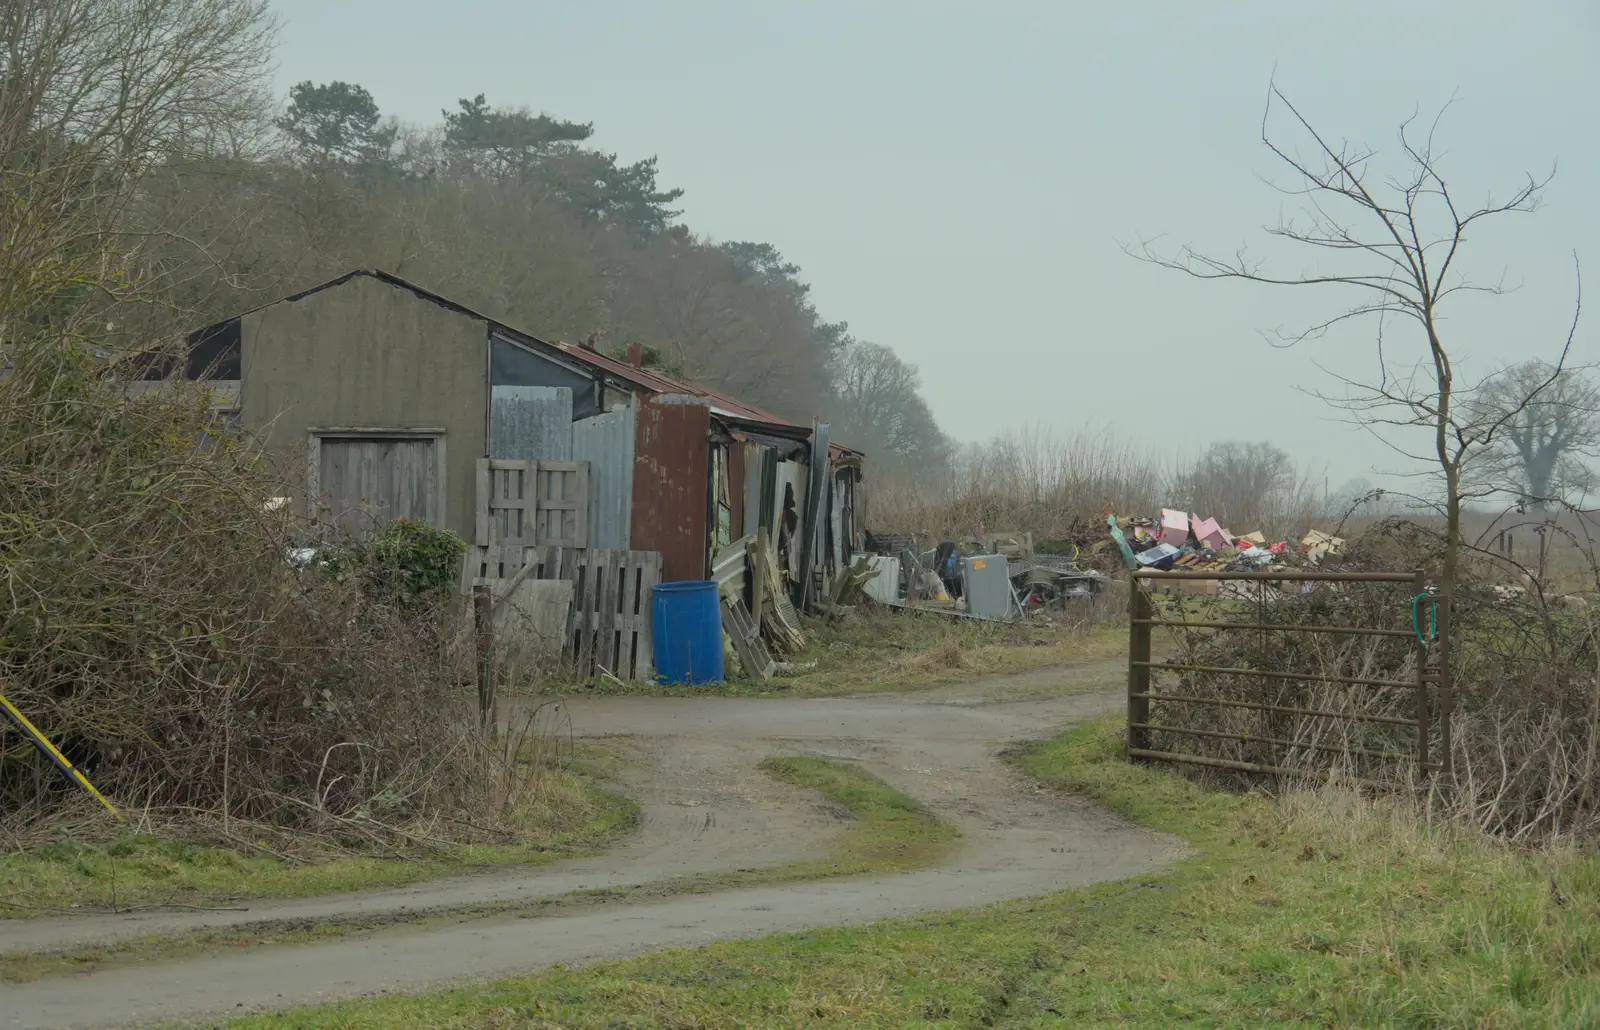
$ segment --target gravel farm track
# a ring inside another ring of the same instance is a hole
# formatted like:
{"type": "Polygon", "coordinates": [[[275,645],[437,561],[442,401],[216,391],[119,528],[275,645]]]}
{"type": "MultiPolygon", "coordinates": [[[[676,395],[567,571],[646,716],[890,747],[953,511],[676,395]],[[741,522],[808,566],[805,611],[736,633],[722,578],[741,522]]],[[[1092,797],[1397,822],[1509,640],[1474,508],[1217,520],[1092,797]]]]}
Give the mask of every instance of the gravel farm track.
{"type": "Polygon", "coordinates": [[[628,758],[620,787],[640,804],[640,825],[626,845],[600,856],[533,868],[509,868],[357,894],[249,902],[243,910],[175,910],[0,921],[0,954],[76,948],[149,935],[274,923],[373,919],[375,929],[312,942],[148,962],[0,987],[0,1028],[91,1027],[206,1019],[479,978],[782,931],[857,923],[1033,896],[1097,882],[1145,875],[1168,864],[1183,848],[1178,840],[1135,826],[1081,799],[1044,791],[1001,760],[1006,747],[1055,732],[1117,707],[1123,662],[1093,663],[916,692],[825,699],[585,698],[564,703],[573,736],[614,747],[628,758]],[[711,876],[830,855],[849,817],[817,795],[778,783],[758,771],[758,762],[773,754],[806,754],[857,763],[961,830],[956,850],[934,867],[901,874],[693,892],[635,890],[621,900],[555,908],[536,918],[511,913],[381,927],[383,917],[525,902],[583,891],[645,887],[691,874],[711,876]]]}

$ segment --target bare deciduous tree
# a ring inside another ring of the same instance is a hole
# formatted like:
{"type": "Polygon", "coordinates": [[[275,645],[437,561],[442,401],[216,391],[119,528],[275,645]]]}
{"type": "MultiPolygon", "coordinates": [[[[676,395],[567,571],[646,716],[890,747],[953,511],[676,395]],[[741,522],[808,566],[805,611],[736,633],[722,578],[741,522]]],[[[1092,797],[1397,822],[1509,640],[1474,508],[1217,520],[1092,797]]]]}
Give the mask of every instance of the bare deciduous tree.
{"type": "Polygon", "coordinates": [[[1584,459],[1600,456],[1600,388],[1578,368],[1559,369],[1544,361],[1536,359],[1517,364],[1489,382],[1471,400],[1479,422],[1503,421],[1500,433],[1483,455],[1471,478],[1478,485],[1516,495],[1520,501],[1550,507],[1577,499],[1594,487],[1594,474],[1584,459]]]}
{"type": "Polygon", "coordinates": [[[1295,488],[1298,475],[1290,456],[1270,443],[1225,441],[1211,445],[1187,471],[1186,484],[1192,510],[1199,514],[1217,516],[1245,529],[1254,529],[1268,511],[1276,508],[1278,500],[1295,488]]]}
{"type": "Polygon", "coordinates": [[[1149,241],[1127,249],[1136,257],[1204,279],[1229,279],[1276,286],[1342,288],[1358,297],[1354,305],[1293,334],[1278,334],[1278,342],[1286,346],[1314,338],[1343,323],[1371,316],[1377,320],[1377,378],[1360,381],[1336,375],[1346,390],[1343,395],[1320,394],[1405,457],[1428,463],[1442,482],[1447,535],[1440,592],[1451,596],[1458,573],[1464,476],[1471,461],[1492,446],[1503,428],[1556,381],[1570,348],[1577,318],[1546,380],[1530,384],[1518,401],[1488,418],[1465,402],[1474,389],[1458,382],[1454,356],[1443,329],[1441,310],[1459,292],[1501,293],[1502,286],[1474,284],[1457,267],[1470,229],[1495,216],[1534,211],[1549,177],[1529,176],[1502,200],[1487,199],[1475,206],[1459,204],[1437,164],[1434,143],[1438,117],[1420,139],[1408,119],[1398,136],[1402,169],[1386,174],[1376,168],[1376,151],[1329,140],[1272,84],[1262,122],[1261,141],[1292,174],[1293,183],[1275,188],[1300,203],[1300,213],[1267,230],[1275,237],[1317,249],[1331,268],[1297,274],[1276,273],[1241,250],[1230,257],[1216,257],[1185,247],[1174,253],[1160,251],[1149,241]],[[1268,125],[1277,110],[1285,111],[1292,130],[1305,135],[1309,157],[1276,138],[1268,125]],[[1425,452],[1412,451],[1383,433],[1384,429],[1422,429],[1431,442],[1425,452]],[[1409,328],[1400,349],[1384,332],[1395,321],[1409,328]]]}
{"type": "Polygon", "coordinates": [[[148,174],[160,164],[215,145],[218,124],[240,122],[240,98],[258,94],[268,72],[273,27],[265,0],[12,0],[0,6],[0,231],[0,313],[14,339],[28,327],[47,325],[56,339],[74,336],[73,322],[100,317],[96,299],[150,299],[149,271],[136,254],[142,240],[171,232],[129,217],[148,174]]]}
{"type": "Polygon", "coordinates": [[[851,341],[839,357],[834,386],[834,414],[840,434],[855,437],[863,446],[885,450],[886,461],[914,467],[940,459],[948,447],[924,399],[920,396],[920,375],[916,366],[903,361],[890,347],[865,341],[851,341]]]}

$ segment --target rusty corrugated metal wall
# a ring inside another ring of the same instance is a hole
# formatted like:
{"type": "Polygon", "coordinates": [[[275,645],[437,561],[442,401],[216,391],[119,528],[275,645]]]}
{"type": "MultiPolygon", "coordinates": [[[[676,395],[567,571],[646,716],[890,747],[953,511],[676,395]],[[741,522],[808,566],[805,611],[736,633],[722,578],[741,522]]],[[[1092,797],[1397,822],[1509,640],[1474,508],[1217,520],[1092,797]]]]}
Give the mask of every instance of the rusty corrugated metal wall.
{"type": "Polygon", "coordinates": [[[631,533],[633,550],[658,551],[662,556],[662,582],[705,579],[708,563],[709,528],[707,519],[710,415],[708,403],[702,398],[659,397],[641,399],[637,416],[631,533]]]}

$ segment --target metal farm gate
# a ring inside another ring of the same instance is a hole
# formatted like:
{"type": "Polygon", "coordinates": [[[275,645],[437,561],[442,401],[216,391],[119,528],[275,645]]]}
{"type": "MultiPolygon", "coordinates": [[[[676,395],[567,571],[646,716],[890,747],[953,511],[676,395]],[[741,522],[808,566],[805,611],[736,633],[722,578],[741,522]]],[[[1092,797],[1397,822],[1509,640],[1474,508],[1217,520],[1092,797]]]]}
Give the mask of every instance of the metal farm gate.
{"type": "Polygon", "coordinates": [[[1425,573],[1207,572],[1138,570],[1131,576],[1126,753],[1130,760],[1164,761],[1280,776],[1325,776],[1337,761],[1360,779],[1392,780],[1396,772],[1414,771],[1421,778],[1449,769],[1451,694],[1448,672],[1449,618],[1444,602],[1429,593],[1425,573]],[[1154,630],[1168,630],[1177,640],[1177,652],[1158,662],[1153,656],[1154,630]]]}

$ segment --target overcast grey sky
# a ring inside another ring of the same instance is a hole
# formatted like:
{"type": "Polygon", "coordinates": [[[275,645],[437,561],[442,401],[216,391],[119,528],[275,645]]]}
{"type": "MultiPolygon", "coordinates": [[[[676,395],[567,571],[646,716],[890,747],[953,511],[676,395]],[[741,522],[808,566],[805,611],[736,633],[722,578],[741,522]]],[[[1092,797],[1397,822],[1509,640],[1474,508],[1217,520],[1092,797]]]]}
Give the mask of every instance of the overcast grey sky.
{"type": "MultiPolygon", "coordinates": [[[[1439,133],[1451,187],[1469,200],[1513,190],[1524,174],[1559,167],[1541,212],[1490,227],[1471,241],[1474,277],[1520,285],[1511,296],[1460,304],[1447,330],[1475,369],[1557,348],[1573,309],[1572,252],[1588,257],[1592,298],[1600,287],[1600,3],[1590,0],[1347,2],[1332,8],[1256,0],[1090,4],[1025,0],[959,4],[936,0],[741,0],[531,2],[522,0],[274,0],[283,22],[280,82],[343,79],[367,86],[387,114],[424,122],[473,93],[597,125],[596,142],[628,159],[659,154],[663,182],[685,187],[686,223],[713,238],[769,241],[802,266],[822,312],[920,365],[931,405],[949,433],[973,441],[1024,423],[1101,427],[1187,451],[1218,439],[1268,439],[1341,479],[1395,467],[1390,452],[1293,389],[1325,383],[1313,359],[1358,373],[1372,367],[1371,326],[1286,352],[1269,348],[1258,331],[1336,313],[1339,296],[1192,280],[1130,260],[1118,244],[1160,234],[1230,253],[1279,216],[1281,200],[1258,176],[1277,173],[1258,135],[1270,75],[1326,134],[1367,142],[1392,155],[1397,124],[1418,106],[1428,115],[1459,93],[1439,133]]],[[[1594,361],[1599,304],[1578,337],[1582,359],[1594,361]]]]}

